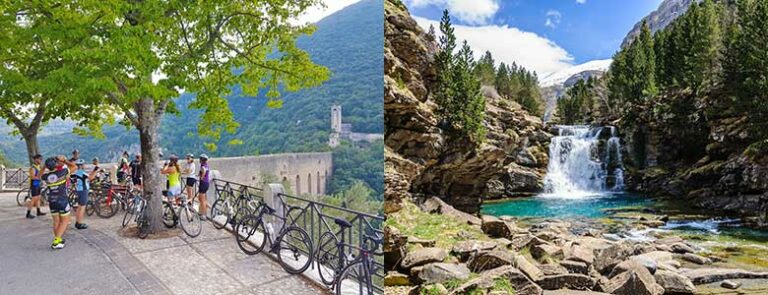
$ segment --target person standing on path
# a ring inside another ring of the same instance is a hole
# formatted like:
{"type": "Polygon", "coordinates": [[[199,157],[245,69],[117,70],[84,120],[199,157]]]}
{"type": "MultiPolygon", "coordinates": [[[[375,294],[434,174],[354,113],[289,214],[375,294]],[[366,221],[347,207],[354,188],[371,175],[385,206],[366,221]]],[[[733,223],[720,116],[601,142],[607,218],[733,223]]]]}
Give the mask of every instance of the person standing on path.
{"type": "Polygon", "coordinates": [[[93,170],[89,173],[85,171],[84,167],[85,161],[79,158],[75,163],[77,167],[77,169],[74,174],[76,180],[75,185],[75,192],[77,196],[77,200],[78,206],[76,210],[76,219],[75,228],[80,229],[85,229],[89,227],[83,222],[85,210],[89,197],[90,183],[95,177],[97,173],[97,170],[93,170]]]}
{"type": "Polygon", "coordinates": [[[167,163],[162,167],[161,174],[167,175],[168,183],[167,198],[172,204],[176,203],[175,200],[181,192],[180,173],[181,170],[178,162],[179,158],[175,155],[171,155],[168,163],[167,163]]]}
{"type": "Polygon", "coordinates": [[[33,162],[32,166],[29,170],[30,187],[30,191],[31,199],[26,203],[27,207],[26,218],[31,219],[35,218],[35,216],[31,214],[32,207],[36,207],[36,216],[43,216],[47,214],[42,212],[41,212],[40,208],[42,188],[41,176],[43,171],[41,171],[42,160],[43,158],[41,154],[36,154],[33,158],[33,162]]]}
{"type": "Polygon", "coordinates": [[[207,162],[209,157],[203,153],[200,157],[200,164],[199,179],[198,194],[197,196],[200,203],[199,208],[199,213],[201,217],[201,220],[206,220],[207,218],[206,212],[208,207],[207,200],[207,192],[209,188],[210,178],[210,170],[207,162]]]}
{"type": "Polygon", "coordinates": [[[193,200],[194,192],[194,187],[197,181],[197,177],[195,173],[196,171],[196,167],[194,161],[194,155],[190,153],[186,155],[186,162],[181,166],[181,170],[182,176],[186,183],[186,192],[190,199],[190,201],[193,200]]]}
{"type": "Polygon", "coordinates": [[[75,149],[72,153],[72,158],[71,156],[70,161],[74,163],[75,162],[78,160],[79,160],[80,153],[79,150],[75,149]]]}
{"type": "Polygon", "coordinates": [[[144,189],[142,187],[142,181],[141,160],[141,155],[137,154],[134,159],[130,164],[131,179],[132,183],[136,189],[140,190],[144,189]]]}
{"type": "Polygon", "coordinates": [[[125,184],[126,179],[130,171],[129,166],[129,155],[127,151],[124,151],[118,162],[117,175],[118,183],[123,184],[125,184]]]}
{"type": "Polygon", "coordinates": [[[46,169],[43,178],[47,185],[49,198],[49,206],[53,221],[53,228],[54,238],[50,248],[55,249],[61,249],[65,247],[65,243],[63,236],[68,226],[70,219],[70,209],[67,192],[67,181],[69,180],[70,174],[76,168],[75,164],[67,160],[65,156],[61,155],[54,158],[48,158],[45,162],[46,169]]]}

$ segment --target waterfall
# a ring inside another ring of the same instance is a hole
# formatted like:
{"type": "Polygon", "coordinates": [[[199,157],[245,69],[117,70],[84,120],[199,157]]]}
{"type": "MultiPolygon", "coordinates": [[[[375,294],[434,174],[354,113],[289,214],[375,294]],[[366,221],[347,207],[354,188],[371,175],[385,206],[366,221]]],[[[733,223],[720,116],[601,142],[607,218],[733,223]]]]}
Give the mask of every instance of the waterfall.
{"type": "Polygon", "coordinates": [[[584,125],[578,125],[570,126],[562,125],[557,127],[558,135],[552,138],[549,149],[550,155],[547,174],[545,178],[545,193],[559,197],[565,197],[578,198],[609,191],[620,191],[624,186],[621,152],[621,143],[616,131],[615,127],[592,127],[584,125]],[[603,134],[606,130],[609,133],[603,134]]]}

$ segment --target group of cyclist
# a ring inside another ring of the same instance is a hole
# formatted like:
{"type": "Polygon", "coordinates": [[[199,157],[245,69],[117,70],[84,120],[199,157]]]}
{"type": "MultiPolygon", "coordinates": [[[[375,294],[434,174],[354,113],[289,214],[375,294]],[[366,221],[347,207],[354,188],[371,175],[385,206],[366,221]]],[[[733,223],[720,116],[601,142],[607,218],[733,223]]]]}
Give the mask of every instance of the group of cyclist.
{"type": "MultiPolygon", "coordinates": [[[[50,211],[52,217],[54,238],[51,245],[51,249],[61,249],[65,247],[65,241],[63,237],[70,223],[70,212],[69,191],[73,190],[76,197],[75,228],[81,230],[89,227],[83,222],[85,210],[89,197],[90,185],[97,178],[104,178],[106,172],[100,167],[98,157],[92,160],[92,169],[86,171],[84,159],[80,159],[80,154],[78,150],[73,150],[71,158],[67,159],[63,154],[43,160],[43,156],[39,154],[33,156],[33,163],[29,170],[30,188],[31,199],[26,204],[27,209],[26,218],[32,219],[38,216],[46,215],[40,208],[44,183],[50,211]],[[36,215],[32,214],[33,206],[36,210],[36,215]]],[[[178,156],[172,155],[163,165],[159,172],[167,177],[167,191],[166,195],[169,201],[176,201],[182,192],[181,180],[185,182],[187,195],[191,197],[196,196],[200,203],[199,212],[201,219],[206,220],[207,205],[207,194],[211,178],[210,170],[208,164],[208,157],[204,154],[199,157],[200,164],[199,173],[195,163],[194,154],[187,154],[185,163],[180,165],[178,156]],[[195,196],[194,188],[197,183],[198,188],[195,196]]],[[[136,154],[133,160],[129,161],[129,153],[125,150],[119,159],[116,173],[118,184],[126,184],[129,180],[136,189],[142,190],[142,177],[141,154],[136,154]]]]}

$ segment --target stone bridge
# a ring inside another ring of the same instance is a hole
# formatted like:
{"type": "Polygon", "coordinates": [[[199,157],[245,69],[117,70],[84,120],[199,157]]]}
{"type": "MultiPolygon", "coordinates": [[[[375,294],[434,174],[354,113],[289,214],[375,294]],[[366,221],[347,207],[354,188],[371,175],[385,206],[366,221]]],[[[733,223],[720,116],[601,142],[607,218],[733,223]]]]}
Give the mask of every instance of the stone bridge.
{"type": "MultiPolygon", "coordinates": [[[[254,156],[215,158],[209,159],[209,166],[217,172],[214,177],[247,185],[261,187],[262,183],[275,182],[281,182],[296,195],[305,194],[316,195],[325,194],[328,181],[332,175],[333,169],[332,152],[318,152],[316,153],[289,153],[254,156]]],[[[0,171],[0,191],[6,188],[17,188],[19,184],[13,185],[7,182],[6,176],[16,173],[19,168],[0,171]]],[[[117,164],[111,163],[102,163],[103,167],[109,167],[112,171],[117,164]]],[[[27,167],[22,170],[27,171],[27,167]]]]}

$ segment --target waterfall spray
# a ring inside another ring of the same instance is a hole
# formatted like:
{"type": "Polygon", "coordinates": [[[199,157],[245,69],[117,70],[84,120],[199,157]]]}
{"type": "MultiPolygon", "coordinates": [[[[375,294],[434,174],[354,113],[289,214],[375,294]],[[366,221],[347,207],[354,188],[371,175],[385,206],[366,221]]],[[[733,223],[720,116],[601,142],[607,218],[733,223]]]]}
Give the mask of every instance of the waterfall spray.
{"type": "Polygon", "coordinates": [[[623,189],[623,173],[620,140],[614,127],[592,127],[584,125],[564,126],[557,126],[558,136],[553,137],[550,144],[550,158],[547,174],[545,178],[545,191],[549,194],[560,197],[575,198],[580,198],[603,192],[623,189]],[[603,131],[610,131],[605,147],[600,147],[600,138],[603,131]],[[602,154],[600,148],[605,148],[602,154]]]}

